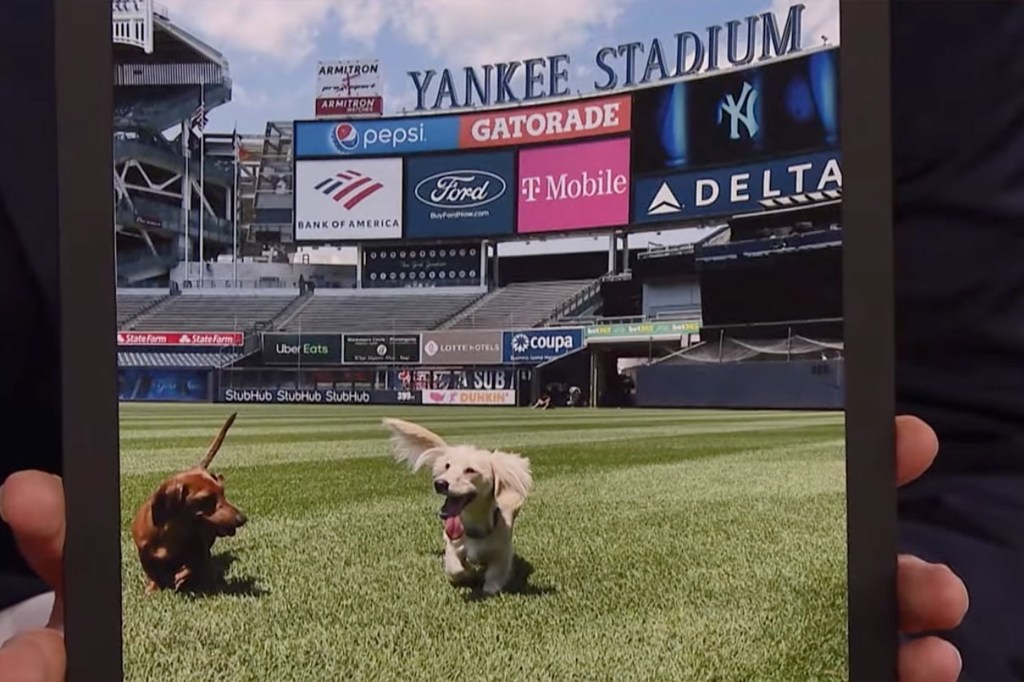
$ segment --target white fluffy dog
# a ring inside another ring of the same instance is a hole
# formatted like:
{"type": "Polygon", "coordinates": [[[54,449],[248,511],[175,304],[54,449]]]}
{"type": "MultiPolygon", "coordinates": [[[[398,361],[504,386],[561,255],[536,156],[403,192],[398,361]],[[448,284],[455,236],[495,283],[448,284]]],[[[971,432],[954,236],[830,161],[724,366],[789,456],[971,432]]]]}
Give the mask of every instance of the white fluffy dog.
{"type": "Polygon", "coordinates": [[[396,461],[405,462],[414,472],[425,466],[432,469],[434,491],[446,498],[438,514],[444,522],[444,571],[455,585],[476,582],[482,573],[484,594],[495,595],[506,586],[512,574],[514,554],[512,539],[514,522],[532,486],[529,460],[516,454],[485,450],[465,445],[451,446],[436,434],[418,425],[396,419],[384,419],[384,424],[390,431],[396,461]]]}

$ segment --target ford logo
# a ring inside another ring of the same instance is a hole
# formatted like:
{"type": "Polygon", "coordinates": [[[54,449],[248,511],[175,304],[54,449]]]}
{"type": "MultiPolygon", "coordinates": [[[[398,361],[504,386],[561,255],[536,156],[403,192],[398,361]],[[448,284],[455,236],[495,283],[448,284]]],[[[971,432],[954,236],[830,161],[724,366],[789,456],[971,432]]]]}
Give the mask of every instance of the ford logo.
{"type": "Polygon", "coordinates": [[[479,207],[494,202],[505,194],[507,187],[506,181],[499,175],[488,171],[478,170],[454,170],[431,175],[418,183],[414,190],[415,197],[424,204],[439,209],[466,209],[479,207]]]}

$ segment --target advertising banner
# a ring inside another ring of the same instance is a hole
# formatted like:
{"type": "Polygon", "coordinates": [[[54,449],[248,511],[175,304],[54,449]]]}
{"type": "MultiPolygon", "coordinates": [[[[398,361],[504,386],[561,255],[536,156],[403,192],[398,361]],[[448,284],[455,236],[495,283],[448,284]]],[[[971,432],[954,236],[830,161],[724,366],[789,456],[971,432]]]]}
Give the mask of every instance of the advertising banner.
{"type": "Polygon", "coordinates": [[[410,157],[406,163],[405,217],[407,226],[405,237],[412,238],[487,237],[514,233],[514,214],[516,193],[514,151],[501,151],[444,156],[410,157]]]}
{"type": "Polygon", "coordinates": [[[416,334],[379,334],[375,335],[357,334],[344,334],[343,339],[343,358],[345,363],[352,364],[403,363],[420,363],[420,336],[416,334]]]}
{"type": "Polygon", "coordinates": [[[207,402],[211,399],[210,372],[205,370],[175,368],[131,367],[118,369],[119,393],[119,400],[125,402],[144,401],[165,402],[207,402]]]}
{"type": "Polygon", "coordinates": [[[315,111],[316,117],[383,114],[383,102],[380,63],[378,59],[350,59],[318,62],[316,84],[315,111]]]}
{"type": "Polygon", "coordinates": [[[294,121],[294,154],[296,159],[379,155],[384,156],[398,156],[412,153],[457,150],[459,145],[459,116],[439,116],[432,117],[334,121],[294,121]]]}
{"type": "Polygon", "coordinates": [[[515,369],[503,367],[491,367],[480,369],[404,369],[392,371],[390,379],[393,385],[408,390],[503,390],[514,388],[515,383],[515,369]]]}
{"type": "Polygon", "coordinates": [[[524,145],[575,139],[629,132],[631,123],[631,99],[629,95],[586,100],[532,108],[523,107],[507,110],[464,115],[459,120],[459,147],[466,149],[485,147],[524,145]]]}
{"type": "Polygon", "coordinates": [[[383,247],[379,246],[364,246],[362,250],[362,282],[364,288],[414,288],[456,286],[481,286],[481,245],[478,241],[439,245],[422,246],[408,245],[383,247]]]}
{"type": "Polygon", "coordinates": [[[678,338],[687,334],[697,334],[700,330],[700,322],[695,320],[683,321],[648,322],[631,324],[614,324],[602,325],[586,328],[585,335],[588,343],[607,341],[612,342],[639,339],[644,340],[662,337],[669,338],[678,338]]]}
{"type": "Polygon", "coordinates": [[[315,102],[315,117],[320,118],[332,118],[348,116],[354,116],[383,115],[383,97],[376,96],[374,97],[325,97],[317,98],[315,102]]]}
{"type": "Polygon", "coordinates": [[[311,366],[340,364],[342,356],[342,343],[340,334],[319,334],[271,333],[262,334],[262,359],[265,364],[282,365],[307,365],[311,366]]]}
{"type": "Polygon", "coordinates": [[[554,232],[623,225],[629,222],[629,138],[619,138],[610,140],[521,150],[519,156],[518,233],[523,234],[554,232]]]}
{"type": "Polygon", "coordinates": [[[743,164],[762,159],[784,157],[807,151],[837,147],[839,140],[838,98],[838,49],[830,49],[770,64],[639,91],[634,94],[632,129],[633,177],[654,174],[676,173],[703,168],[743,164]]]}
{"type": "Polygon", "coordinates": [[[584,332],[582,328],[549,328],[547,329],[531,329],[519,331],[503,331],[503,363],[541,363],[567,354],[584,347],[584,332]]]}
{"type": "Polygon", "coordinates": [[[220,388],[217,402],[224,403],[289,404],[363,405],[382,405],[421,404],[421,397],[419,391],[387,391],[356,389],[297,389],[275,388],[220,388]]]}
{"type": "Polygon", "coordinates": [[[305,161],[295,163],[295,241],[340,241],[398,239],[402,237],[402,159],[363,159],[359,160],[305,161]]]}
{"type": "Polygon", "coordinates": [[[116,338],[118,346],[180,346],[203,347],[239,347],[244,345],[244,334],[240,332],[147,332],[119,331],[116,338]]]}
{"type": "Polygon", "coordinates": [[[479,391],[471,390],[427,390],[422,392],[422,404],[427,405],[451,405],[474,406],[513,406],[517,404],[515,390],[489,391],[483,390],[479,391]]]}
{"type": "Polygon", "coordinates": [[[440,331],[426,332],[422,333],[422,362],[440,365],[475,365],[502,364],[502,331],[486,331],[468,330],[466,331],[440,331]]]}
{"type": "Polygon", "coordinates": [[[634,208],[633,223],[652,223],[668,221],[683,221],[727,216],[760,210],[762,201],[780,197],[818,193],[842,189],[842,176],[839,151],[832,151],[773,160],[746,165],[638,179],[634,179],[634,208]]]}

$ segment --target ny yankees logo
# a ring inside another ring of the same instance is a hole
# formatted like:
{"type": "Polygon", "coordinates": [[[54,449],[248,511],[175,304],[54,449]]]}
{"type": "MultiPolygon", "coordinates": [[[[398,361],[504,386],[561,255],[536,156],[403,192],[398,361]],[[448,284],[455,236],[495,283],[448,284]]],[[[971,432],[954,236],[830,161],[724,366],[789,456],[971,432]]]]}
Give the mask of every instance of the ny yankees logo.
{"type": "Polygon", "coordinates": [[[739,139],[739,125],[742,124],[750,138],[754,138],[759,130],[755,108],[758,95],[757,90],[752,87],[749,82],[744,82],[738,102],[732,94],[726,96],[718,106],[718,124],[722,125],[724,115],[730,116],[730,139],[739,139]]]}

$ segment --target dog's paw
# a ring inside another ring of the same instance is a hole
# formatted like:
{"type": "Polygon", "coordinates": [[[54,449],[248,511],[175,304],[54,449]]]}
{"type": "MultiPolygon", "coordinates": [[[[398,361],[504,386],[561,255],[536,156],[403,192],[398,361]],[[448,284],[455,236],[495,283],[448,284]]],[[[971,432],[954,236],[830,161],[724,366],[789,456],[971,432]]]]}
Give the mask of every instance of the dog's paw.
{"type": "Polygon", "coordinates": [[[485,582],[482,589],[483,593],[487,596],[495,596],[501,592],[504,586],[502,583],[494,582],[485,582]]]}

